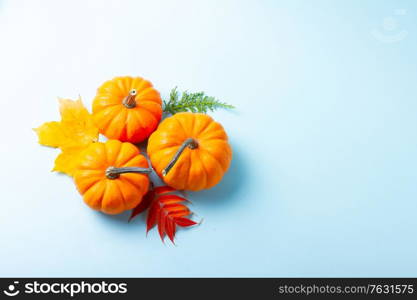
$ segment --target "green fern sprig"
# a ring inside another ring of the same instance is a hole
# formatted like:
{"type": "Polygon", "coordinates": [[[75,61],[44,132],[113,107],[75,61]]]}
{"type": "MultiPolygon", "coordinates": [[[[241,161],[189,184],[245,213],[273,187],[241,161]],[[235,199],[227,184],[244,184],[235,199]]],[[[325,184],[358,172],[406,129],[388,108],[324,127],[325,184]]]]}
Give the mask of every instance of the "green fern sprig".
{"type": "Polygon", "coordinates": [[[206,113],[209,111],[213,111],[220,108],[229,109],[233,109],[234,106],[221,102],[213,97],[207,96],[204,92],[190,93],[188,91],[184,91],[180,98],[180,96],[176,86],[175,88],[171,90],[169,100],[167,101],[164,100],[164,109],[163,109],[165,113],[174,114],[180,112],[195,112],[206,113]]]}

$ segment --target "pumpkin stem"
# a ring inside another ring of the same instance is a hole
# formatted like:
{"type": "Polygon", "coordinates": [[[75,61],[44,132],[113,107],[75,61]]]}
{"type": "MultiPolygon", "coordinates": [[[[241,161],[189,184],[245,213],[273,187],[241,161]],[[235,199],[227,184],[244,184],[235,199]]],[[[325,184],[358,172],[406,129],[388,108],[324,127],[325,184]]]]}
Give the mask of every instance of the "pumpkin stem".
{"type": "Polygon", "coordinates": [[[129,95],[124,98],[122,103],[123,103],[124,106],[128,108],[134,108],[136,105],[135,96],[136,98],[137,93],[136,89],[132,89],[129,93],[129,95]]]}
{"type": "Polygon", "coordinates": [[[105,174],[108,179],[116,179],[121,175],[119,174],[130,173],[149,174],[153,171],[152,170],[151,168],[130,167],[121,167],[119,168],[111,166],[107,168],[105,174]]]}
{"type": "Polygon", "coordinates": [[[166,167],[166,168],[162,170],[162,175],[165,177],[175,164],[186,147],[189,147],[190,149],[194,149],[198,148],[198,143],[195,139],[191,138],[187,138],[180,147],[175,154],[173,158],[170,162],[166,167]]]}

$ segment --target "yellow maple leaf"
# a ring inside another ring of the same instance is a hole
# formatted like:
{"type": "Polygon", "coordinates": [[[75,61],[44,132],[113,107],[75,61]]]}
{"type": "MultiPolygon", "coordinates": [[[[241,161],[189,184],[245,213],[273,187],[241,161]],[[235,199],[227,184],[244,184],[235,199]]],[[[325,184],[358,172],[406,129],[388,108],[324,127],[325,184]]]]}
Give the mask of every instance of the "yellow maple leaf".
{"type": "Polygon", "coordinates": [[[67,148],[61,151],[61,153],[56,157],[54,167],[51,171],[55,171],[65,173],[70,176],[74,176],[73,175],[78,165],[79,157],[82,152],[87,147],[70,147],[72,148],[67,148]]]}
{"type": "Polygon", "coordinates": [[[77,160],[80,153],[93,142],[98,141],[98,129],[94,124],[91,115],[82,103],[81,98],[75,101],[67,99],[59,99],[61,119],[61,121],[46,122],[39,127],[34,129],[38,136],[40,145],[60,148],[62,151],[55,160],[55,165],[53,171],[57,171],[65,173],[72,176],[74,170],[77,165],[77,160]]]}
{"type": "Polygon", "coordinates": [[[60,147],[60,146],[65,144],[67,140],[67,138],[64,133],[62,129],[61,123],[56,121],[52,121],[50,122],[46,122],[38,128],[34,129],[35,131],[38,135],[38,142],[42,145],[52,147],[60,147]]]}

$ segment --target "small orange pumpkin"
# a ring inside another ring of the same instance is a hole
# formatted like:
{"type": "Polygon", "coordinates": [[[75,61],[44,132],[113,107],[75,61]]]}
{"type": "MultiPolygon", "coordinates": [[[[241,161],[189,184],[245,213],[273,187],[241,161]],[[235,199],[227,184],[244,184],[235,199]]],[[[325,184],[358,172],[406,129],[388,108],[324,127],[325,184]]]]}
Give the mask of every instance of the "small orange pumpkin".
{"type": "Polygon", "coordinates": [[[83,197],[85,203],[95,210],[98,210],[108,214],[117,214],[135,207],[142,201],[142,197],[148,191],[149,185],[149,180],[147,174],[151,172],[146,159],[133,144],[125,143],[115,140],[109,140],[104,143],[99,142],[93,143],[80,155],[77,169],[74,174],[74,179],[77,189],[83,197]]]}
{"type": "Polygon", "coordinates": [[[149,138],[147,151],[151,161],[152,165],[159,176],[170,186],[180,190],[189,190],[196,191],[213,187],[220,181],[225,173],[228,169],[232,158],[232,151],[228,142],[228,138],[222,126],[206,114],[184,112],[186,113],[178,113],[162,121],[157,129],[149,138]]]}
{"type": "Polygon", "coordinates": [[[159,92],[155,90],[150,82],[140,77],[127,77],[117,77],[104,83],[98,90],[92,106],[93,112],[93,118],[101,134],[110,139],[116,139],[125,142],[138,143],[146,139],[156,128],[162,116],[162,101],[159,92]]]}

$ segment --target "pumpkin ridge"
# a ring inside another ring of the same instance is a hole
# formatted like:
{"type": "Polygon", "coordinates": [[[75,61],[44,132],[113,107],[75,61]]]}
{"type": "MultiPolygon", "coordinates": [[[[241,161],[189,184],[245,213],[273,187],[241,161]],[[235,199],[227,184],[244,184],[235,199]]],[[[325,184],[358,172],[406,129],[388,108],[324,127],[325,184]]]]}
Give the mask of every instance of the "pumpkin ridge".
{"type": "MultiPolygon", "coordinates": [[[[189,171],[191,162],[189,157],[192,155],[187,151],[192,151],[189,149],[184,149],[184,150],[176,162],[172,167],[168,173],[164,176],[165,178],[171,175],[171,178],[175,178],[179,177],[183,180],[180,180],[181,185],[179,186],[175,186],[175,188],[182,190],[184,189],[188,182],[189,171]],[[179,175],[185,173],[183,172],[187,172],[187,177],[179,175]],[[187,158],[186,156],[188,156],[188,160],[187,158]]],[[[173,156],[169,159],[170,163],[175,155],[175,152],[173,156]]],[[[166,170],[167,166],[166,165],[162,171],[166,170]]]]}
{"type": "Polygon", "coordinates": [[[98,168],[102,168],[103,165],[105,165],[105,163],[102,163],[106,161],[106,150],[104,144],[105,143],[95,143],[94,145],[93,143],[93,148],[94,152],[92,153],[95,160],[98,158],[98,159],[100,163],[100,167],[98,168]]]}
{"type": "MultiPolygon", "coordinates": [[[[213,120],[212,119],[204,129],[203,131],[200,131],[199,136],[205,135],[208,132],[206,131],[210,131],[210,127],[212,126],[216,126],[219,124],[213,120]]],[[[219,129],[221,128],[217,129],[216,131],[219,130],[223,130],[224,132],[224,129],[223,128],[219,129]]]]}
{"type": "Polygon", "coordinates": [[[102,178],[97,178],[93,181],[92,182],[92,183],[88,185],[85,189],[84,193],[98,183],[102,180],[104,179],[102,178]]]}
{"type": "Polygon", "coordinates": [[[104,82],[97,90],[99,92],[107,91],[112,88],[112,80],[108,80],[104,82]]]}
{"type": "Polygon", "coordinates": [[[140,128],[138,127],[134,126],[139,124],[141,127],[141,125],[137,119],[138,119],[136,110],[135,109],[137,108],[134,108],[129,110],[126,118],[126,138],[127,140],[131,140],[132,138],[133,137],[137,135],[137,128],[140,128]]]}
{"type": "Polygon", "coordinates": [[[117,95],[117,98],[119,98],[123,95],[123,91],[121,91],[118,85],[112,80],[110,80],[104,84],[106,85],[103,90],[101,88],[97,91],[100,93],[102,93],[104,91],[114,96],[115,95],[117,95]]]}
{"type": "MultiPolygon", "coordinates": [[[[223,172],[226,172],[228,169],[230,165],[231,159],[227,162],[229,163],[223,167],[223,166],[222,162],[218,160],[216,156],[207,148],[209,147],[203,147],[203,150],[207,152],[208,153],[219,162],[222,168],[223,172]]],[[[222,139],[222,143],[223,143],[227,146],[227,150],[232,157],[232,153],[231,148],[227,141],[223,141],[222,139]]]]}
{"type": "Polygon", "coordinates": [[[160,148],[154,149],[153,150],[155,155],[157,154],[161,151],[167,150],[175,147],[175,153],[178,150],[181,145],[181,144],[176,145],[166,146],[166,144],[163,144],[160,148]]]}
{"type": "Polygon", "coordinates": [[[132,79],[131,85],[131,89],[133,89],[133,88],[138,90],[141,86],[143,80],[145,79],[142,78],[136,77],[132,79]]]}
{"type": "Polygon", "coordinates": [[[139,124],[140,124],[140,127],[143,131],[144,126],[142,121],[139,115],[139,114],[138,110],[134,109],[131,112],[136,119],[139,124]]]}
{"type": "Polygon", "coordinates": [[[126,109],[125,109],[122,107],[116,116],[115,116],[111,119],[109,124],[107,126],[106,131],[106,135],[109,130],[109,128],[114,127],[118,128],[119,131],[113,132],[112,137],[120,136],[123,129],[123,127],[117,125],[118,122],[125,123],[127,118],[127,114],[126,109]]]}
{"type": "Polygon", "coordinates": [[[195,115],[192,119],[191,117],[191,121],[189,127],[191,130],[191,136],[192,134],[193,138],[195,133],[193,129],[195,128],[195,122],[196,120],[195,115]]]}
{"type": "MultiPolygon", "coordinates": [[[[150,140],[157,140],[162,139],[171,141],[175,142],[179,147],[182,143],[182,141],[187,139],[187,138],[181,129],[175,128],[174,132],[173,129],[167,129],[156,131],[152,134],[150,140]]],[[[157,128],[159,129],[162,127],[160,126],[157,128]]]]}
{"type": "Polygon", "coordinates": [[[203,128],[198,130],[198,133],[196,130],[195,133],[199,138],[203,133],[204,135],[204,133],[209,126],[210,126],[213,121],[211,118],[205,123],[207,124],[204,124],[203,128]]]}
{"type": "Polygon", "coordinates": [[[90,171],[100,170],[101,172],[101,165],[99,166],[95,165],[92,166],[89,164],[93,163],[97,163],[96,158],[92,155],[87,153],[88,155],[83,156],[84,161],[77,166],[77,169],[81,170],[90,171]],[[88,163],[88,165],[85,164],[88,163]]]}
{"type": "MultiPolygon", "coordinates": [[[[140,78],[140,82],[136,85],[133,87],[136,88],[138,90],[143,90],[145,85],[148,84],[149,84],[149,88],[153,88],[153,86],[151,82],[143,78],[140,78]]],[[[133,85],[134,80],[132,83],[132,87],[133,85]]],[[[145,89],[147,89],[146,87],[145,89]]]]}
{"type": "Polygon", "coordinates": [[[151,104],[156,105],[161,112],[162,112],[162,108],[161,107],[162,102],[159,97],[158,99],[150,100],[152,99],[141,99],[139,104],[142,104],[142,105],[139,106],[144,106],[143,104],[151,104]]]}
{"type": "Polygon", "coordinates": [[[216,161],[217,165],[221,167],[220,168],[224,173],[225,171],[221,163],[211,152],[206,149],[202,147],[201,149],[200,147],[200,151],[206,152],[209,156],[213,158],[214,161],[216,161]]]}
{"type": "Polygon", "coordinates": [[[119,185],[119,183],[118,185],[119,179],[114,179],[113,183],[113,187],[114,185],[116,190],[117,189],[120,196],[121,201],[123,204],[123,210],[127,210],[126,200],[125,200],[122,190],[119,185]]]}
{"type": "Polygon", "coordinates": [[[223,142],[227,143],[228,141],[228,140],[217,138],[200,138],[199,140],[202,145],[206,145],[206,143],[217,142],[223,142]]]}
{"type": "MultiPolygon", "coordinates": [[[[93,180],[87,185],[82,189],[85,191],[79,191],[83,193],[84,193],[91,188],[98,182],[103,179],[102,174],[97,174],[93,175],[89,175],[90,179],[91,177],[95,178],[94,177],[96,178],[93,180]]],[[[83,182],[85,177],[79,174],[86,171],[92,171],[101,172],[101,170],[79,170],[79,171],[75,173],[74,177],[76,181],[79,181],[81,179],[83,182]]]]}
{"type": "Polygon", "coordinates": [[[195,151],[194,158],[199,161],[201,166],[203,170],[204,176],[204,184],[201,186],[206,186],[208,184],[208,180],[207,175],[208,174],[205,166],[200,157],[199,153],[195,151]]]}
{"type": "Polygon", "coordinates": [[[186,138],[185,139],[190,136],[188,136],[188,133],[185,129],[182,123],[177,119],[175,115],[173,117],[179,125],[179,128],[180,126],[183,132],[183,134],[186,138]]]}
{"type": "Polygon", "coordinates": [[[138,95],[139,98],[144,97],[148,94],[147,93],[154,91],[156,91],[152,85],[150,85],[150,86],[143,89],[142,87],[138,90],[140,90],[140,94],[139,92],[138,95]]]}
{"type": "Polygon", "coordinates": [[[118,156],[116,158],[115,163],[117,166],[115,167],[122,167],[129,161],[136,156],[140,154],[139,150],[134,145],[126,143],[122,143],[118,156]],[[125,156],[126,154],[125,152],[129,146],[130,145],[132,145],[138,151],[132,152],[131,156],[125,157],[122,159],[121,155],[125,156]]]}
{"type": "Polygon", "coordinates": [[[95,202],[91,203],[91,201],[86,201],[92,199],[86,199],[86,197],[83,197],[84,202],[89,206],[94,209],[97,210],[101,210],[102,202],[102,200],[106,186],[106,183],[102,181],[104,180],[99,180],[99,181],[88,189],[84,194],[85,196],[89,196],[89,192],[97,185],[100,185],[98,184],[104,185],[102,189],[98,191],[101,193],[92,195],[90,196],[95,196],[95,202]]]}
{"type": "Polygon", "coordinates": [[[140,99],[140,102],[148,102],[153,103],[159,105],[161,105],[162,101],[161,102],[160,98],[144,98],[140,99]]]}
{"type": "MultiPolygon", "coordinates": [[[[156,124],[158,121],[157,119],[152,112],[150,112],[147,108],[140,106],[139,107],[138,105],[137,110],[139,113],[141,109],[142,111],[143,112],[147,112],[145,113],[152,117],[154,121],[156,124]]],[[[145,127],[148,128],[148,127],[149,126],[145,127]]]]}
{"type": "Polygon", "coordinates": [[[107,162],[109,166],[114,166],[114,164],[120,152],[121,147],[122,143],[117,140],[109,140],[105,142],[105,147],[107,155],[106,154],[107,160],[107,162]]]}
{"type": "MultiPolygon", "coordinates": [[[[137,198],[143,197],[143,191],[136,186],[132,184],[131,183],[130,181],[122,179],[118,178],[120,179],[117,181],[117,185],[118,183],[120,189],[123,196],[124,197],[123,190],[124,190],[122,184],[125,185],[129,186],[131,189],[135,190],[136,193],[139,194],[140,197],[137,198]]],[[[133,205],[129,204],[131,203],[126,203],[127,198],[124,198],[125,200],[125,210],[127,210],[132,209],[132,208],[137,206],[142,200],[142,199],[133,205]]]]}
{"type": "Polygon", "coordinates": [[[93,118],[94,118],[96,122],[94,123],[100,123],[99,129],[101,133],[102,133],[107,130],[107,126],[108,127],[110,122],[114,119],[114,116],[120,112],[120,106],[118,105],[113,105],[105,108],[101,110],[94,114],[93,118]],[[96,121],[97,118],[97,114],[101,114],[100,119],[96,121]],[[106,116],[104,114],[105,110],[109,110],[109,111],[106,116]]]}
{"type": "Polygon", "coordinates": [[[103,161],[105,165],[109,165],[109,163],[108,158],[106,144],[108,143],[104,143],[102,144],[104,149],[103,151],[103,155],[102,160],[103,161]]]}
{"type": "Polygon", "coordinates": [[[133,160],[138,159],[138,156],[140,157],[141,161],[138,161],[138,163],[133,164],[137,167],[146,168],[148,168],[146,159],[144,159],[144,157],[140,155],[137,155],[136,155],[127,160],[123,165],[123,167],[131,167],[130,165],[133,160]],[[146,165],[145,163],[146,161],[146,165]]]}
{"type": "Polygon", "coordinates": [[[130,76],[128,76],[123,78],[119,77],[116,81],[118,87],[122,94],[126,94],[126,97],[129,92],[129,86],[131,85],[132,79],[130,76]]]}
{"type": "Polygon", "coordinates": [[[188,149],[195,149],[199,146],[195,139],[191,138],[187,138],[181,145],[177,150],[173,157],[171,159],[168,165],[165,166],[165,167],[162,171],[163,176],[166,176],[170,170],[174,167],[178,160],[180,160],[183,156],[184,158],[184,153],[189,155],[190,157],[192,152],[186,151],[188,147],[188,149]]]}
{"type": "MultiPolygon", "coordinates": [[[[142,187],[135,182],[131,180],[132,179],[126,176],[123,176],[127,174],[122,174],[120,177],[121,179],[126,181],[128,182],[139,190],[140,190],[141,193],[144,194],[142,187]]],[[[141,174],[134,174],[136,175],[145,176],[147,175],[141,174]]]]}
{"type": "Polygon", "coordinates": [[[107,194],[109,189],[109,181],[111,180],[106,179],[103,181],[105,185],[101,199],[100,204],[100,210],[105,212],[108,213],[105,209],[104,211],[104,204],[108,197],[107,198],[107,194]]]}
{"type": "Polygon", "coordinates": [[[94,184],[89,185],[89,187],[85,189],[86,191],[84,193],[92,188],[97,184],[101,182],[103,179],[104,178],[101,178],[99,179],[93,183],[94,184]]]}
{"type": "Polygon", "coordinates": [[[158,119],[155,115],[153,111],[152,111],[148,108],[145,106],[143,106],[139,104],[137,107],[137,110],[141,109],[148,112],[154,119],[156,122],[157,123],[158,123],[158,119]]]}
{"type": "Polygon", "coordinates": [[[189,164],[188,168],[188,172],[186,172],[187,174],[187,179],[185,181],[185,185],[188,186],[189,186],[190,180],[191,171],[190,173],[192,166],[192,158],[191,160],[193,150],[191,149],[185,149],[189,151],[188,158],[188,164],[189,164]]]}
{"type": "Polygon", "coordinates": [[[95,105],[94,112],[95,113],[97,113],[105,109],[106,109],[110,108],[114,106],[118,106],[121,104],[119,103],[107,103],[109,104],[101,105],[103,104],[97,105],[95,105]]]}
{"type": "MultiPolygon", "coordinates": [[[[182,115],[184,114],[183,113],[177,114],[177,116],[173,115],[176,117],[175,118],[182,128],[187,139],[188,138],[193,138],[192,133],[193,135],[193,132],[189,132],[188,124],[184,124],[182,121],[181,116],[182,115]]],[[[193,116],[192,121],[194,118],[193,116]]],[[[193,126],[189,127],[192,128],[192,127],[193,126]]]]}
{"type": "Polygon", "coordinates": [[[93,100],[93,109],[96,112],[100,111],[96,109],[102,109],[109,106],[114,105],[120,105],[122,101],[110,93],[106,92],[96,96],[93,100]]]}
{"type": "Polygon", "coordinates": [[[127,127],[129,115],[129,112],[127,112],[125,118],[124,124],[120,133],[119,136],[118,140],[123,141],[127,141],[128,139],[128,134],[127,127]]]}
{"type": "MultiPolygon", "coordinates": [[[[152,152],[151,159],[152,162],[152,156],[153,158],[157,157],[162,156],[162,159],[166,159],[167,158],[167,154],[160,152],[167,151],[170,155],[174,156],[177,151],[179,147],[178,145],[177,149],[171,149],[175,147],[173,147],[161,149],[153,153],[152,152]],[[169,151],[166,150],[169,149],[169,151]]],[[[161,173],[165,166],[169,164],[170,160],[168,158],[168,161],[160,169],[161,169],[159,173],[161,173]]],[[[157,166],[153,165],[155,166],[155,169],[159,169],[157,166]]],[[[159,166],[162,165],[158,163],[158,166],[159,166]]]]}

